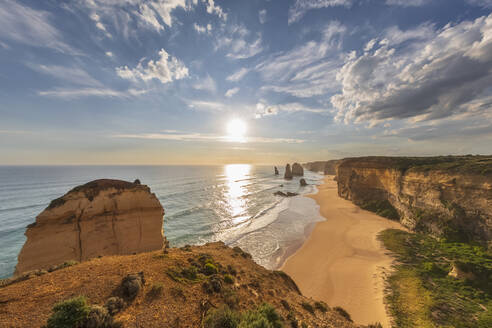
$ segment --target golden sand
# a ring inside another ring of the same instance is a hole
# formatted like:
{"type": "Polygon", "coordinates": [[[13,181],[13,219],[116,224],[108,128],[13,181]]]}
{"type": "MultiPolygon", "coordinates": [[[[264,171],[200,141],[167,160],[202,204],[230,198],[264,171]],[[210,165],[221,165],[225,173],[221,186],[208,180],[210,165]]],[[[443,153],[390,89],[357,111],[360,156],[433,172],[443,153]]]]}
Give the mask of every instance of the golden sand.
{"type": "Polygon", "coordinates": [[[320,213],[326,220],[317,224],[309,237],[300,249],[286,260],[282,269],[291,276],[298,285],[303,295],[324,301],[331,306],[340,306],[347,310],[355,323],[364,324],[379,322],[385,327],[390,327],[390,323],[383,300],[384,280],[384,272],[390,269],[392,259],[386,254],[386,250],[377,239],[377,235],[380,231],[390,228],[402,228],[400,224],[381,217],[373,213],[361,209],[349,201],[338,197],[337,190],[337,185],[332,176],[325,176],[324,184],[318,187],[319,193],[307,196],[314,199],[320,207],[320,213]]]}

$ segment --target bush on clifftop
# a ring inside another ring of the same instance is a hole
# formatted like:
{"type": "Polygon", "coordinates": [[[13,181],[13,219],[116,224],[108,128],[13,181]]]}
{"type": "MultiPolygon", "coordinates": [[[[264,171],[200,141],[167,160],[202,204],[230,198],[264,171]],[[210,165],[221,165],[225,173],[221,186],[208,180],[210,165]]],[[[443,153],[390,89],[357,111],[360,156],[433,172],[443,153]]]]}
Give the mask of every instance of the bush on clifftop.
{"type": "Polygon", "coordinates": [[[204,328],[282,328],[283,326],[281,317],[271,305],[264,303],[256,309],[240,313],[232,310],[227,306],[223,306],[216,309],[210,310],[205,318],[204,323],[204,328]]]}

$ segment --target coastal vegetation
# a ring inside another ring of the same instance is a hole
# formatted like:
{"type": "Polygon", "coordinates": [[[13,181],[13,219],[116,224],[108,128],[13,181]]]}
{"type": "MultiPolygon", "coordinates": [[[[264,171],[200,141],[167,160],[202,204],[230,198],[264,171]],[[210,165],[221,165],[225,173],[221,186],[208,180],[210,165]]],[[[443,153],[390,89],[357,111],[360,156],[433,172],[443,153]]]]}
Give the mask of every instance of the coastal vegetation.
{"type": "Polygon", "coordinates": [[[387,249],[394,254],[396,262],[387,282],[387,302],[394,320],[395,326],[403,328],[408,327],[448,327],[465,328],[478,327],[483,328],[492,326],[492,256],[491,252],[481,246],[449,241],[445,239],[439,240],[424,234],[406,232],[401,230],[390,229],[382,232],[379,237],[387,249]]]}
{"type": "Polygon", "coordinates": [[[227,327],[248,328],[259,327],[276,328],[332,326],[350,328],[354,325],[325,304],[302,296],[293,280],[282,271],[269,271],[253,262],[251,255],[237,247],[232,249],[220,242],[199,246],[190,246],[125,256],[106,256],[97,258],[40,275],[34,275],[25,280],[0,288],[0,326],[61,328],[76,327],[106,328],[139,326],[144,327],[227,327]],[[306,310],[303,303],[310,304],[310,311],[306,310]]]}
{"type": "Polygon", "coordinates": [[[422,157],[391,157],[375,156],[351,158],[342,159],[342,162],[345,166],[348,162],[351,165],[358,163],[366,167],[373,167],[371,166],[392,168],[404,172],[408,170],[421,171],[439,170],[456,173],[486,175],[492,175],[492,156],[476,155],[464,155],[462,156],[444,156],[422,157]]]}
{"type": "Polygon", "coordinates": [[[395,208],[391,204],[388,200],[369,200],[361,202],[359,205],[361,208],[375,213],[380,216],[385,217],[392,220],[399,221],[400,216],[395,208]]]}

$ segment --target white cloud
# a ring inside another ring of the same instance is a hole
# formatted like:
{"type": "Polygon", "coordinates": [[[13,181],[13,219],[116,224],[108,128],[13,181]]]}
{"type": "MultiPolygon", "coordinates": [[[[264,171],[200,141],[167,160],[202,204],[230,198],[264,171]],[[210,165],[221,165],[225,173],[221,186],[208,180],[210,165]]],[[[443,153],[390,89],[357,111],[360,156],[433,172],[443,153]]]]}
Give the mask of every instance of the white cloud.
{"type": "Polygon", "coordinates": [[[243,59],[255,56],[263,51],[261,33],[251,37],[251,32],[243,26],[235,25],[226,29],[226,34],[218,38],[216,45],[216,49],[227,49],[227,56],[236,59],[243,59]]]}
{"type": "Polygon", "coordinates": [[[111,89],[101,88],[92,88],[74,89],[60,88],[55,90],[40,91],[37,93],[41,96],[69,99],[74,99],[84,97],[108,97],[112,98],[116,97],[121,98],[127,98],[141,95],[146,93],[148,91],[144,90],[131,89],[124,91],[119,91],[111,89]]]}
{"type": "Polygon", "coordinates": [[[393,5],[405,7],[415,7],[424,5],[429,3],[433,1],[434,0],[386,0],[386,4],[391,5],[393,5]]]}
{"type": "Polygon", "coordinates": [[[492,0],[466,0],[466,2],[472,5],[480,6],[486,8],[492,8],[492,0]]]}
{"type": "Polygon", "coordinates": [[[295,4],[289,8],[289,12],[288,23],[290,24],[298,21],[310,10],[338,6],[342,6],[349,7],[353,4],[354,0],[296,0],[295,4]]]}
{"type": "Polygon", "coordinates": [[[309,41],[289,51],[279,54],[267,59],[260,63],[255,68],[261,75],[266,84],[262,89],[288,93],[297,97],[308,97],[325,94],[338,88],[339,83],[334,79],[339,68],[343,65],[343,61],[340,57],[339,51],[343,37],[346,32],[346,27],[337,21],[332,21],[325,26],[322,32],[322,37],[320,41],[309,41]]]}
{"type": "Polygon", "coordinates": [[[226,80],[234,82],[236,82],[242,79],[249,71],[249,70],[245,68],[241,68],[241,69],[232,74],[226,78],[226,80]]]}
{"type": "Polygon", "coordinates": [[[240,89],[237,87],[230,89],[226,91],[225,96],[226,97],[230,98],[231,97],[237,93],[240,89]]]}
{"type": "Polygon", "coordinates": [[[23,43],[31,46],[51,48],[60,52],[67,53],[77,54],[78,52],[64,42],[61,34],[50,22],[50,16],[47,12],[35,10],[11,0],[3,0],[0,4],[0,39],[7,41],[13,41],[23,43]]]}
{"type": "Polygon", "coordinates": [[[62,66],[51,65],[38,65],[30,64],[27,66],[34,70],[54,77],[58,79],[79,85],[92,86],[102,86],[102,84],[89,75],[87,72],[79,68],[66,67],[62,66]]]}
{"type": "Polygon", "coordinates": [[[228,106],[226,104],[219,102],[214,101],[196,100],[187,100],[188,107],[198,110],[211,111],[213,112],[218,111],[223,111],[227,110],[228,106]]]}
{"type": "Polygon", "coordinates": [[[198,81],[191,86],[195,89],[207,91],[211,93],[215,93],[217,89],[215,81],[208,75],[206,75],[208,76],[198,81]]]}
{"type": "MultiPolygon", "coordinates": [[[[190,142],[211,142],[230,142],[231,140],[229,136],[225,136],[214,134],[208,134],[192,132],[193,133],[174,132],[170,133],[164,132],[158,133],[125,134],[112,135],[114,138],[137,139],[164,140],[190,142]]],[[[303,143],[306,141],[302,139],[284,138],[256,137],[245,137],[245,142],[254,143],[303,143]]]]}
{"type": "Polygon", "coordinates": [[[105,51],[105,55],[109,57],[113,57],[114,56],[112,52],[111,51],[107,51],[106,53],[105,51]]]}
{"type": "Polygon", "coordinates": [[[164,28],[159,21],[156,13],[149,5],[145,4],[141,4],[138,11],[135,11],[135,13],[140,19],[141,24],[144,25],[151,27],[157,31],[163,30],[164,28]]]}
{"type": "Polygon", "coordinates": [[[438,30],[433,30],[431,34],[426,26],[425,33],[406,31],[401,34],[417,36],[410,39],[398,36],[399,32],[394,32],[393,42],[379,42],[378,46],[363,54],[350,56],[340,70],[336,78],[342,85],[342,91],[331,98],[332,105],[338,110],[337,118],[346,122],[353,121],[369,121],[374,122],[390,119],[402,119],[411,118],[415,121],[436,119],[464,114],[471,115],[491,111],[490,101],[492,77],[492,14],[472,21],[465,21],[455,25],[449,24],[438,30]],[[397,44],[401,40],[408,41],[403,44],[397,44]]]}
{"type": "Polygon", "coordinates": [[[90,18],[96,23],[96,27],[100,30],[104,32],[104,33],[107,37],[111,38],[112,36],[107,30],[105,26],[101,21],[101,20],[100,16],[96,13],[95,12],[90,15],[90,18]]]}
{"type": "Polygon", "coordinates": [[[203,0],[206,1],[207,8],[207,12],[210,14],[215,14],[221,18],[225,20],[227,19],[227,14],[225,13],[224,12],[221,7],[215,4],[214,0],[203,0]]]}
{"type": "Polygon", "coordinates": [[[212,29],[212,25],[210,24],[204,25],[206,26],[201,26],[195,23],[193,24],[194,28],[197,32],[202,34],[205,33],[210,33],[212,29]]]}
{"type": "Polygon", "coordinates": [[[267,16],[267,10],[265,9],[263,9],[259,11],[259,20],[261,24],[264,24],[266,22],[267,16]]]}
{"type": "Polygon", "coordinates": [[[286,112],[290,113],[297,112],[301,112],[322,113],[327,111],[322,108],[312,108],[297,102],[280,104],[272,105],[265,104],[265,102],[259,102],[256,106],[255,114],[255,118],[261,118],[267,116],[273,116],[278,114],[281,112],[286,112]]]}
{"type": "Polygon", "coordinates": [[[191,2],[184,0],[82,0],[78,2],[82,7],[91,10],[90,18],[95,21],[98,28],[107,32],[106,26],[101,24],[101,17],[104,17],[106,22],[112,22],[114,26],[114,30],[122,34],[127,38],[131,35],[135,36],[136,32],[133,27],[135,21],[139,27],[152,29],[158,32],[163,31],[165,26],[173,26],[173,11],[179,8],[186,10],[190,10],[192,6],[198,4],[195,1],[191,2]],[[97,12],[98,18],[92,15],[97,12]]]}
{"type": "Polygon", "coordinates": [[[163,84],[171,82],[174,80],[182,79],[188,76],[188,68],[180,61],[176,58],[171,56],[162,48],[159,52],[159,59],[155,61],[150,59],[145,66],[140,62],[135,68],[131,69],[127,66],[116,68],[117,74],[122,78],[134,81],[142,80],[143,81],[149,81],[155,79],[159,80],[163,84]]]}

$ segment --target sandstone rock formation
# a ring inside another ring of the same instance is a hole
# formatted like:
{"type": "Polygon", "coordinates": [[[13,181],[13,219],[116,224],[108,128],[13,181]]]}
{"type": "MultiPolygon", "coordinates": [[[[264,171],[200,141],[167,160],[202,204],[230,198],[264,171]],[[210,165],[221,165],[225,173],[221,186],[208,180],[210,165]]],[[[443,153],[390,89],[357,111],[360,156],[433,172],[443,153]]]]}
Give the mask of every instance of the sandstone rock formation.
{"type": "Polygon", "coordinates": [[[293,175],[291,169],[290,164],[287,164],[285,169],[284,178],[287,179],[292,179],[293,177],[293,175]]]}
{"type": "Polygon", "coordinates": [[[279,175],[279,172],[277,167],[275,165],[274,169],[275,175],[279,175]]]}
{"type": "Polygon", "coordinates": [[[81,261],[100,256],[122,254],[130,254],[162,249],[164,244],[163,229],[163,219],[164,211],[158,199],[150,190],[148,186],[124,181],[103,179],[93,181],[81,186],[76,187],[60,198],[56,199],[41,213],[37,217],[35,223],[29,225],[26,231],[27,240],[19,255],[15,274],[36,269],[46,269],[50,267],[70,260],[81,261]]]}
{"type": "Polygon", "coordinates": [[[338,168],[337,180],[339,196],[351,200],[360,206],[370,202],[387,201],[397,210],[402,224],[411,229],[438,235],[457,236],[461,238],[478,240],[491,242],[492,236],[492,157],[478,156],[463,156],[459,157],[409,158],[369,157],[343,159],[338,168]]]}
{"type": "Polygon", "coordinates": [[[303,176],[304,174],[303,167],[298,163],[294,163],[292,166],[292,175],[295,176],[303,176]]]}
{"type": "Polygon", "coordinates": [[[303,178],[298,182],[300,182],[300,186],[307,186],[307,184],[304,178],[303,178]]]}

